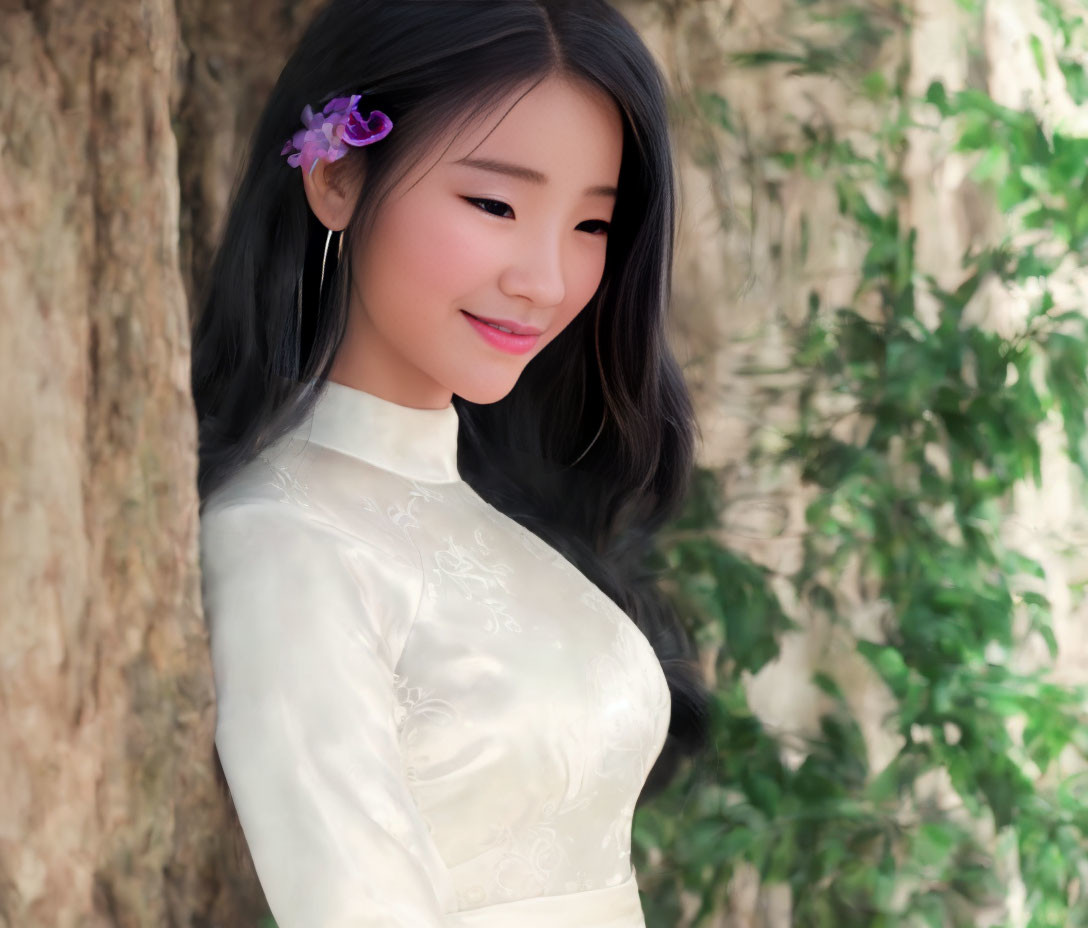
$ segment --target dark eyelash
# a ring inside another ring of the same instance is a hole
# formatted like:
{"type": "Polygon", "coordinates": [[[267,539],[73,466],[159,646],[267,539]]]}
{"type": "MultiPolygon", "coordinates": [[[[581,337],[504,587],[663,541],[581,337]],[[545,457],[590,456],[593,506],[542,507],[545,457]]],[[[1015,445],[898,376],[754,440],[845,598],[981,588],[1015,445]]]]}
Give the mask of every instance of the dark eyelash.
{"type": "MultiPolygon", "coordinates": [[[[509,205],[497,200],[486,198],[482,198],[464,197],[465,200],[474,204],[491,204],[506,209],[511,209],[509,205]]],[[[610,226],[608,222],[601,220],[591,220],[588,222],[595,223],[605,233],[609,232],[610,226]]],[[[503,218],[497,214],[481,207],[481,211],[503,218]]]]}
{"type": "MultiPolygon", "coordinates": [[[[500,201],[484,198],[480,198],[464,197],[469,202],[475,204],[490,204],[499,206],[506,209],[510,209],[509,205],[500,201]]],[[[496,213],[492,213],[488,210],[484,209],[482,211],[487,212],[492,215],[497,215],[496,213]]]]}

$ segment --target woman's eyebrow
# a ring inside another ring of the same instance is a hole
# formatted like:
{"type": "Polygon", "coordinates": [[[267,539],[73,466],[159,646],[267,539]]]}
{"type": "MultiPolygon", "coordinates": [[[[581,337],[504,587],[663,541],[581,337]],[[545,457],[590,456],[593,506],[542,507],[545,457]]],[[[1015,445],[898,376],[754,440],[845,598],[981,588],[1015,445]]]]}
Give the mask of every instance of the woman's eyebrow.
{"type": "MultiPolygon", "coordinates": [[[[469,167],[501,174],[524,180],[537,185],[545,185],[549,182],[547,176],[541,172],[525,166],[495,159],[465,157],[455,162],[469,167]]],[[[586,188],[584,196],[600,196],[616,198],[618,192],[616,186],[604,185],[597,185],[586,188]]]]}

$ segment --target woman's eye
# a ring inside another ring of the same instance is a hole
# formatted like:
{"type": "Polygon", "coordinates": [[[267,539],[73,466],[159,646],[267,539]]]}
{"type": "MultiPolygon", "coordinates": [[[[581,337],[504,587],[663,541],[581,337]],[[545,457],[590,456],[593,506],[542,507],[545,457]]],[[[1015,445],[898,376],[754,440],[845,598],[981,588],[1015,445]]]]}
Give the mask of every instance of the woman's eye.
{"type": "Polygon", "coordinates": [[[607,234],[610,228],[610,223],[602,220],[592,220],[582,225],[587,225],[596,226],[599,234],[607,234]]]}
{"type": "MultiPolygon", "coordinates": [[[[500,216],[503,211],[512,211],[509,205],[497,200],[482,198],[464,197],[465,200],[477,206],[482,210],[492,215],[500,216]],[[493,211],[492,206],[498,209],[493,211]]],[[[595,234],[605,234],[609,231],[610,225],[607,221],[599,220],[591,220],[581,225],[595,226],[595,234]]]]}
{"type": "Polygon", "coordinates": [[[482,210],[493,215],[499,215],[499,213],[493,212],[486,207],[491,206],[498,207],[499,211],[511,209],[508,205],[500,201],[483,198],[464,197],[469,202],[477,205],[485,203],[485,206],[479,206],[482,210]]]}

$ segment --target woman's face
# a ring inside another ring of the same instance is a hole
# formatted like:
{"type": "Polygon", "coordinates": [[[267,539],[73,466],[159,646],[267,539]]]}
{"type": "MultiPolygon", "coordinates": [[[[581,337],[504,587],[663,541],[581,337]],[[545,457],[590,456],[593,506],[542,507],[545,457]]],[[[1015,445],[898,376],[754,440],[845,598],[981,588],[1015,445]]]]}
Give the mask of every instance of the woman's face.
{"type": "Polygon", "coordinates": [[[591,299],[601,280],[605,264],[607,228],[613,212],[622,154],[622,121],[616,104],[600,90],[550,77],[528,92],[503,116],[509,102],[463,134],[434,162],[445,141],[395,188],[379,209],[371,234],[355,248],[347,330],[329,377],[403,405],[425,408],[447,407],[453,393],[476,404],[492,403],[506,396],[529,361],[566,327],[591,299]],[[471,317],[506,321],[539,331],[538,336],[507,336],[471,317]]]}

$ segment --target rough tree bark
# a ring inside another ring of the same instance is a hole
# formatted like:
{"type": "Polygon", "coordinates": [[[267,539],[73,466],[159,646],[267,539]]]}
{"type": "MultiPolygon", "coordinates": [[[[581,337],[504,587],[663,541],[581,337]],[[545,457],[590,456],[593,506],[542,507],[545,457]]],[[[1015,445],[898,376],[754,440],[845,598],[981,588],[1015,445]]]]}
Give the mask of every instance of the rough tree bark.
{"type": "Polygon", "coordinates": [[[168,3],[163,0],[3,0],[0,5],[0,405],[1,602],[0,745],[0,926],[254,925],[267,910],[212,756],[214,697],[200,595],[197,542],[196,427],[189,387],[190,273],[206,264],[207,250],[188,243],[209,241],[224,208],[239,138],[249,129],[236,118],[242,93],[270,81],[306,10],[274,19],[258,4],[168,3]],[[275,34],[254,36],[257,22],[275,34]],[[192,195],[183,213],[180,189],[192,195]]]}

